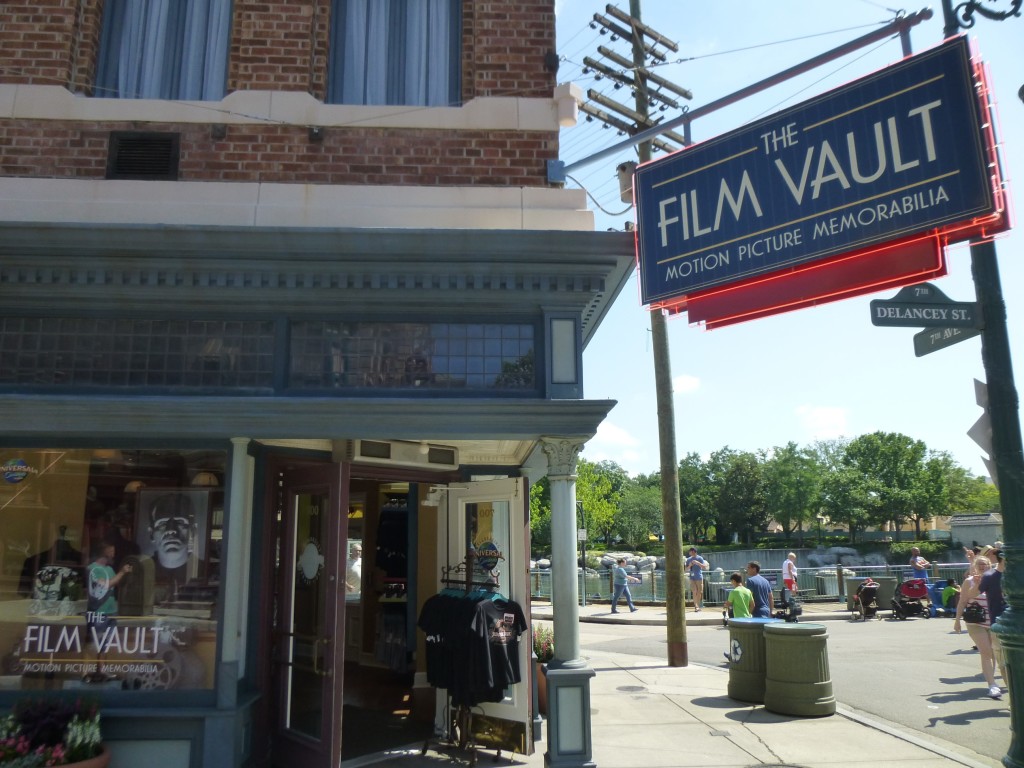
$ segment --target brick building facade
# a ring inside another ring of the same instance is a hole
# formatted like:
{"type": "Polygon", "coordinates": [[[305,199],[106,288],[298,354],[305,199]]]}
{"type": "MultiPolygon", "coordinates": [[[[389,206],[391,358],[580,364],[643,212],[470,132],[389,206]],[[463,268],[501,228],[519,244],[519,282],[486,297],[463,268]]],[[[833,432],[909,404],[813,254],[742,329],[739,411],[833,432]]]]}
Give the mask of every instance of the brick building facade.
{"type": "MultiPolygon", "coordinates": [[[[168,766],[334,765],[368,749],[364,715],[390,691],[413,703],[410,721],[443,732],[449,711],[443,691],[430,683],[417,616],[427,601],[481,544],[499,551],[487,573],[469,557],[469,574],[493,580],[504,596],[528,610],[527,482],[558,474],[557,515],[573,517],[575,457],[614,403],[583,398],[582,351],[634,268],[632,237],[596,231],[582,191],[561,189],[546,181],[573,89],[556,81],[554,0],[517,3],[447,0],[385,4],[362,0],[152,0],[36,0],[0,4],[0,409],[5,415],[0,493],[1,646],[14,649],[4,660],[0,708],[30,691],[94,695],[104,705],[104,734],[116,761],[168,766]],[[98,549],[112,537],[137,574],[119,585],[117,630],[104,641],[82,594],[98,549]],[[38,661],[40,627],[56,623],[70,640],[38,661]],[[355,589],[339,590],[358,547],[364,560],[355,589]],[[161,547],[167,540],[188,562],[174,566],[161,547]]],[[[510,748],[531,752],[537,724],[528,676],[482,708],[505,727],[510,748]]],[[[528,641],[518,651],[527,669],[528,641]]]]}

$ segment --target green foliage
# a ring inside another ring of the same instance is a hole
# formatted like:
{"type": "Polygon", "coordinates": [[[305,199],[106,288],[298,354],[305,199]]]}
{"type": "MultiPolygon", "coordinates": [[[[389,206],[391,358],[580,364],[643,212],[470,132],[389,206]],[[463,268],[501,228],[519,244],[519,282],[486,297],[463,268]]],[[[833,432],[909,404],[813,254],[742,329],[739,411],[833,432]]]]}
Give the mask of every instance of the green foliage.
{"type": "Polygon", "coordinates": [[[659,488],[645,487],[629,484],[623,488],[619,515],[616,521],[615,530],[618,536],[633,549],[647,545],[651,533],[660,533],[662,529],[661,493],[659,488]]]}
{"type": "Polygon", "coordinates": [[[24,698],[15,704],[12,714],[0,722],[0,764],[24,767],[37,765],[57,766],[80,761],[99,755],[102,750],[99,706],[84,701],[55,698],[24,698]]]}
{"type": "Polygon", "coordinates": [[[550,487],[548,478],[544,477],[530,486],[530,519],[531,551],[538,552],[550,549],[551,539],[551,510],[550,487]]]}
{"type": "Polygon", "coordinates": [[[822,469],[814,452],[808,449],[799,449],[795,443],[791,442],[784,447],[774,449],[771,456],[764,464],[765,494],[768,512],[783,528],[787,540],[794,531],[801,530],[803,525],[814,520],[818,506],[822,476],[822,469]]]}
{"type": "Polygon", "coordinates": [[[726,447],[712,454],[709,464],[712,469],[713,483],[717,492],[715,501],[716,519],[716,539],[718,543],[725,543],[730,540],[733,534],[737,534],[748,544],[752,543],[755,533],[765,530],[768,520],[764,478],[761,465],[754,454],[747,452],[737,452],[726,447]]]}
{"type": "Polygon", "coordinates": [[[949,551],[949,542],[945,541],[920,540],[905,542],[891,542],[889,552],[889,562],[895,564],[908,563],[911,555],[912,547],[918,547],[922,556],[929,561],[935,561],[949,551]]]}
{"type": "Polygon", "coordinates": [[[545,624],[538,624],[533,627],[533,646],[537,659],[541,663],[549,663],[554,657],[554,636],[552,628],[545,624]]]}
{"type": "Polygon", "coordinates": [[[601,466],[580,458],[577,468],[577,477],[576,494],[578,502],[582,502],[584,513],[585,528],[591,541],[601,540],[610,543],[615,526],[620,495],[613,487],[620,479],[617,473],[608,467],[619,467],[611,462],[604,462],[601,466]]]}
{"type": "Polygon", "coordinates": [[[717,489],[712,480],[710,467],[695,453],[690,453],[679,462],[678,473],[680,492],[682,524],[685,538],[702,541],[707,539],[710,528],[715,524],[717,489]]]}
{"type": "Polygon", "coordinates": [[[864,476],[872,502],[867,509],[868,521],[880,527],[891,521],[897,528],[917,512],[922,515],[927,479],[924,464],[927,449],[924,443],[897,433],[876,432],[853,439],[846,448],[844,463],[864,476]]]}
{"type": "MultiPolygon", "coordinates": [[[[763,535],[771,518],[783,525],[783,540],[817,538],[817,520],[820,515],[826,528],[840,523],[850,530],[850,544],[856,544],[858,533],[893,522],[901,525],[911,521],[918,527],[933,516],[961,513],[982,513],[1000,509],[998,491],[983,478],[973,477],[945,453],[928,451],[924,443],[901,434],[878,432],[849,440],[819,441],[802,448],[793,443],[756,454],[723,448],[704,460],[696,453],[687,454],[678,464],[683,539],[704,547],[712,537],[719,547],[730,544],[735,533],[741,540],[740,547],[750,546],[763,535]]],[[[583,504],[589,540],[611,547],[664,551],[664,543],[648,539],[664,531],[661,503],[660,472],[631,477],[616,463],[579,461],[576,496],[583,504]]],[[[547,478],[531,486],[531,534],[534,552],[550,547],[551,502],[547,478]]],[[[829,542],[847,543],[843,537],[830,536],[829,542]]]]}

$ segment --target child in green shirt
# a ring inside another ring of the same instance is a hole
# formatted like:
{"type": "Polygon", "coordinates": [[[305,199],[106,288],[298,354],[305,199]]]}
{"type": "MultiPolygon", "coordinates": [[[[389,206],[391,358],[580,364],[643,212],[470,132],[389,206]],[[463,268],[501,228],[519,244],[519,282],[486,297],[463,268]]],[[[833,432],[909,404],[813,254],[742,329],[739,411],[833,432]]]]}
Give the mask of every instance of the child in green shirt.
{"type": "Polygon", "coordinates": [[[753,602],[753,597],[751,591],[742,584],[742,575],[738,572],[734,572],[730,578],[733,588],[729,593],[727,599],[727,603],[731,610],[731,614],[733,618],[748,618],[752,616],[753,602]]]}

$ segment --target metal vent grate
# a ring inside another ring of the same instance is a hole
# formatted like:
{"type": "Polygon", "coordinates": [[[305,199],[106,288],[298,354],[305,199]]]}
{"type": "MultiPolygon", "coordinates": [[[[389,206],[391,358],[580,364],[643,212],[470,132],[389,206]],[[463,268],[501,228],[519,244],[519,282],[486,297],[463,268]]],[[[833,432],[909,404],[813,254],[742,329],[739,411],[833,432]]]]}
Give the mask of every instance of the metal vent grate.
{"type": "Polygon", "coordinates": [[[178,133],[138,132],[115,132],[110,134],[106,179],[159,180],[178,180],[179,149],[180,137],[178,133]]]}

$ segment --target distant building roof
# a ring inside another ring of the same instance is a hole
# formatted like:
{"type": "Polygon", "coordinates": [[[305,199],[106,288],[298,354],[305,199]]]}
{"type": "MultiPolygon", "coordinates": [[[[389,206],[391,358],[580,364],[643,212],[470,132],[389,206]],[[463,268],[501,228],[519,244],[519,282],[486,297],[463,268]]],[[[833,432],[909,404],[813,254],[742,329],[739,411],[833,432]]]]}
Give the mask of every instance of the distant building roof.
{"type": "Polygon", "coordinates": [[[985,513],[983,514],[957,514],[950,517],[949,522],[950,526],[961,525],[997,524],[1001,525],[1003,521],[1001,513],[985,513]]]}

